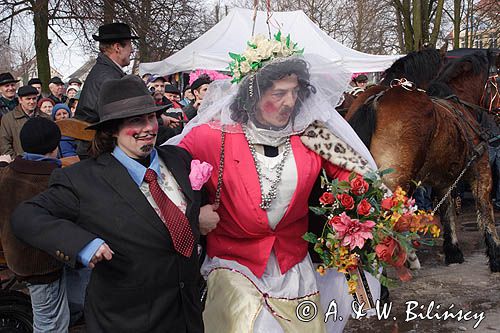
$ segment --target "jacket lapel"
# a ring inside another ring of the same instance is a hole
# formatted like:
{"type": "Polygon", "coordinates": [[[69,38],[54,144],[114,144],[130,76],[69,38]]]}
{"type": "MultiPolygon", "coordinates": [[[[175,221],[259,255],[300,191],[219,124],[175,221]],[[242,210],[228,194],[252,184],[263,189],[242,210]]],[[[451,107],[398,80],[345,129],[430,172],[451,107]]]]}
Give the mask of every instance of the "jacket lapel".
{"type": "Polygon", "coordinates": [[[171,173],[180,187],[187,201],[187,206],[185,215],[188,216],[194,199],[194,193],[189,179],[189,175],[184,167],[183,163],[178,161],[180,157],[174,154],[166,149],[157,149],[158,154],[159,156],[171,173]]]}
{"type": "Polygon", "coordinates": [[[228,146],[232,147],[231,152],[232,158],[236,166],[236,173],[241,180],[248,195],[247,195],[246,201],[252,205],[254,211],[256,212],[258,221],[265,221],[266,225],[268,225],[268,220],[266,211],[260,208],[261,198],[261,190],[256,169],[254,160],[244,134],[233,134],[229,136],[226,136],[226,140],[231,140],[231,144],[228,146]]]}
{"type": "Polygon", "coordinates": [[[167,229],[146,198],[137,185],[132,179],[128,173],[125,167],[120,164],[111,154],[103,154],[98,159],[99,163],[104,166],[103,170],[104,178],[115,191],[128,202],[130,206],[140,214],[144,219],[148,223],[159,232],[170,240],[170,236],[167,229]]]}

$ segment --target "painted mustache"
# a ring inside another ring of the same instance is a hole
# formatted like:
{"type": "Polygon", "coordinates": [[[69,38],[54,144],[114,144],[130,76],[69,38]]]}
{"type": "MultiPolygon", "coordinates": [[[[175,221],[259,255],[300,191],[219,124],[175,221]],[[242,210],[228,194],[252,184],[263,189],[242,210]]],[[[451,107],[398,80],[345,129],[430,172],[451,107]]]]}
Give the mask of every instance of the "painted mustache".
{"type": "Polygon", "coordinates": [[[146,133],[148,134],[138,135],[140,134],[135,134],[133,135],[134,139],[138,140],[145,139],[153,138],[157,136],[157,134],[155,133],[146,133]]]}

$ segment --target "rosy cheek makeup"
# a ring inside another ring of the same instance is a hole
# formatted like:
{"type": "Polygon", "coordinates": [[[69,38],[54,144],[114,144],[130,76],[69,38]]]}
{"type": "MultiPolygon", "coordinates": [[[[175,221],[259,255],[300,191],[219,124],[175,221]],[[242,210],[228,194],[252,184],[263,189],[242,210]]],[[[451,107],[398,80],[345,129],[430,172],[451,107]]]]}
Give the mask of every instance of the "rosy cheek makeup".
{"type": "Polygon", "coordinates": [[[275,105],[274,103],[270,102],[265,102],[263,105],[263,106],[262,110],[267,113],[275,113],[278,109],[275,105]]]}
{"type": "Polygon", "coordinates": [[[135,137],[139,135],[140,131],[140,130],[135,129],[131,128],[133,129],[127,129],[125,130],[125,134],[128,136],[135,137]]]}
{"type": "Polygon", "coordinates": [[[159,128],[158,123],[159,122],[155,121],[152,126],[152,130],[154,134],[155,132],[155,135],[158,131],[158,126],[159,128]]]}

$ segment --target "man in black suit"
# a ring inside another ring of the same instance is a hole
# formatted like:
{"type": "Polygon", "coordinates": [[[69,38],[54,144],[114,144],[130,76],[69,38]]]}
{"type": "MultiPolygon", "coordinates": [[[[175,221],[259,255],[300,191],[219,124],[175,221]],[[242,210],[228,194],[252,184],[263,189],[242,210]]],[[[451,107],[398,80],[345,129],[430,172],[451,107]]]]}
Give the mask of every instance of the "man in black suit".
{"type": "Polygon", "coordinates": [[[85,302],[85,317],[88,332],[162,332],[203,332],[199,287],[200,277],[196,247],[199,237],[198,217],[200,210],[200,192],[192,189],[189,179],[191,157],[184,149],[173,146],[154,147],[158,127],[156,115],[163,107],[157,106],[140,78],[132,75],[105,82],[99,96],[98,109],[100,121],[90,127],[97,130],[91,151],[91,158],[69,167],[53,171],[48,190],[19,206],[12,216],[12,227],[15,235],[26,242],[45,251],[73,267],[83,264],[93,268],[85,302]]]}

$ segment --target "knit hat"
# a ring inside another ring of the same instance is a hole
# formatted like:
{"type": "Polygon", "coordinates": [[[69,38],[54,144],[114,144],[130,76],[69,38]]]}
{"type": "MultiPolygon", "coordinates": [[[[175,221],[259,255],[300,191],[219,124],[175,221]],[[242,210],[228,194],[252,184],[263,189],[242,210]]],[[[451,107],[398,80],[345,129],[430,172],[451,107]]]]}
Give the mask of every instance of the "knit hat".
{"type": "Polygon", "coordinates": [[[59,103],[55,105],[52,110],[52,114],[51,116],[52,120],[55,120],[55,116],[57,112],[57,111],[62,109],[66,111],[68,113],[68,117],[71,117],[71,113],[70,109],[68,105],[64,103],[59,103]]]}
{"type": "Polygon", "coordinates": [[[44,102],[50,102],[54,107],[55,103],[52,99],[48,98],[41,98],[37,103],[38,108],[42,108],[41,107],[44,102]]]}
{"type": "Polygon", "coordinates": [[[61,133],[59,127],[52,121],[43,117],[34,117],[36,118],[31,118],[25,123],[20,132],[20,139],[22,148],[25,152],[43,155],[51,152],[58,147],[61,137],[61,133]]]}

